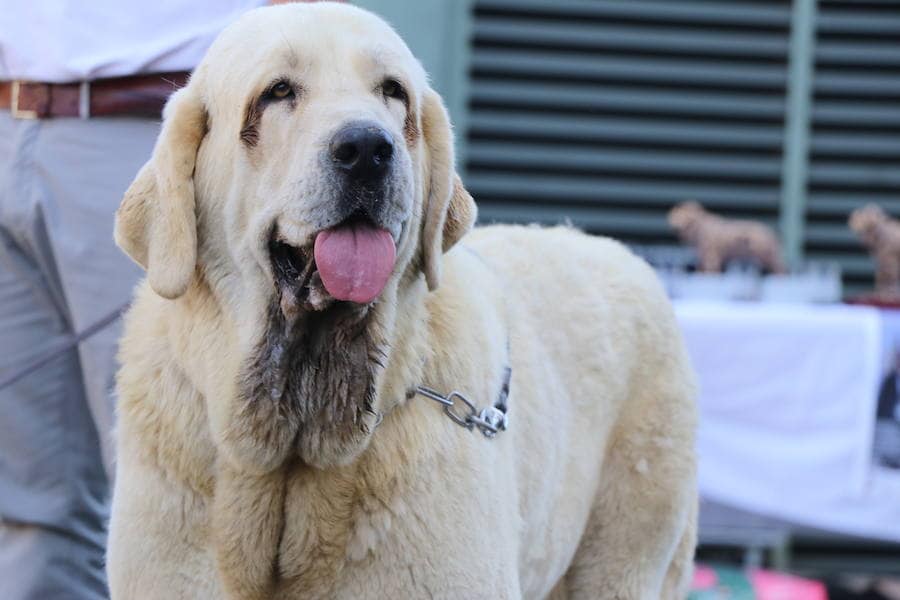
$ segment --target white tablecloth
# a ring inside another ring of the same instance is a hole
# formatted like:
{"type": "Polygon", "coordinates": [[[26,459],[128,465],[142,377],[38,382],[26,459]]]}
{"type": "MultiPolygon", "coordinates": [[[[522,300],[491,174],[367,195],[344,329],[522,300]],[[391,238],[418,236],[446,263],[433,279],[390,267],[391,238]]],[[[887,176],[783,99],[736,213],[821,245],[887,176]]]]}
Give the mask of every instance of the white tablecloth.
{"type": "Polygon", "coordinates": [[[877,393],[883,365],[882,320],[878,310],[864,307],[695,302],[676,302],[676,310],[700,384],[699,474],[701,493],[710,499],[802,524],[838,532],[900,541],[900,474],[872,467],[872,440],[877,393]]]}

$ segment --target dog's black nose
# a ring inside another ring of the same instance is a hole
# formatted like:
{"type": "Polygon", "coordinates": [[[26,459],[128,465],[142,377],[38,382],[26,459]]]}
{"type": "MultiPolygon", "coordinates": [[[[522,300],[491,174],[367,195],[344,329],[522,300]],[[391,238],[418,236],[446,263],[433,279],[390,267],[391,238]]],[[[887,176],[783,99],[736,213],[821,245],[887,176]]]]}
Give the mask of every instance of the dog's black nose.
{"type": "Polygon", "coordinates": [[[393,155],[393,141],[391,135],[381,127],[373,124],[351,124],[338,131],[333,138],[330,146],[331,156],[335,167],[340,171],[355,179],[364,180],[374,180],[383,177],[391,163],[393,155]]]}

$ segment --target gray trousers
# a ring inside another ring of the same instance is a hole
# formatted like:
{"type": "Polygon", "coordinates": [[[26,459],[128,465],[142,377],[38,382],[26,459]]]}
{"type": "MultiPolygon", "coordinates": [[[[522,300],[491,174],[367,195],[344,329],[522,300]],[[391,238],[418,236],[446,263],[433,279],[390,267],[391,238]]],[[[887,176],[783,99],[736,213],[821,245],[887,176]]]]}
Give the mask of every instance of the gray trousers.
{"type": "MultiPolygon", "coordinates": [[[[140,272],[113,244],[113,213],[130,181],[151,152],[159,123],[141,119],[53,119],[40,121],[14,120],[8,112],[0,112],[0,380],[15,372],[49,350],[58,347],[127,300],[140,272]]],[[[94,599],[107,597],[103,564],[113,452],[112,448],[114,355],[120,327],[117,322],[0,393],[0,597],[4,600],[94,599]]]]}

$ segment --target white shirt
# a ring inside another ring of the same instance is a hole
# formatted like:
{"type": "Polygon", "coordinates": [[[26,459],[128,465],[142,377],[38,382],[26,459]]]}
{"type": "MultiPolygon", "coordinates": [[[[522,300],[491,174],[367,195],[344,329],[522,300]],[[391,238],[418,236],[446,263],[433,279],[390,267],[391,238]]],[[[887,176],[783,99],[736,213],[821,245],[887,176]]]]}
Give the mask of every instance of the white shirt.
{"type": "Polygon", "coordinates": [[[154,72],[189,70],[195,67],[217,34],[243,12],[263,4],[266,0],[19,0],[4,2],[0,12],[0,80],[18,79],[45,82],[67,82],[154,72]]]}

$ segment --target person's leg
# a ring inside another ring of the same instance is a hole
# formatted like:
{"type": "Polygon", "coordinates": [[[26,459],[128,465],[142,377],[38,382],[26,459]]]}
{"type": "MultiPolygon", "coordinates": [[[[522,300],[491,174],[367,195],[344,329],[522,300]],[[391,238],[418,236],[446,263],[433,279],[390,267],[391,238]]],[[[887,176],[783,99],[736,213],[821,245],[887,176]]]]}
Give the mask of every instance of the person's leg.
{"type": "MultiPolygon", "coordinates": [[[[102,565],[107,486],[93,422],[87,409],[78,355],[74,348],[0,392],[0,597],[11,600],[61,598],[90,599],[106,597],[102,565]]],[[[6,379],[49,350],[64,345],[71,335],[71,324],[48,244],[37,182],[39,175],[33,155],[43,124],[15,121],[6,114],[0,114],[0,349],[0,380],[6,379]]]]}
{"type": "MultiPolygon", "coordinates": [[[[90,120],[60,119],[45,123],[35,154],[40,167],[49,236],[66,301],[76,331],[84,330],[130,299],[132,290],[140,275],[140,270],[113,242],[114,215],[124,193],[143,163],[149,159],[159,128],[159,122],[146,119],[107,118],[90,120]]],[[[117,321],[80,344],[79,350],[86,395],[98,431],[103,458],[111,479],[113,459],[113,386],[116,367],[115,354],[122,325],[117,321]]]]}

